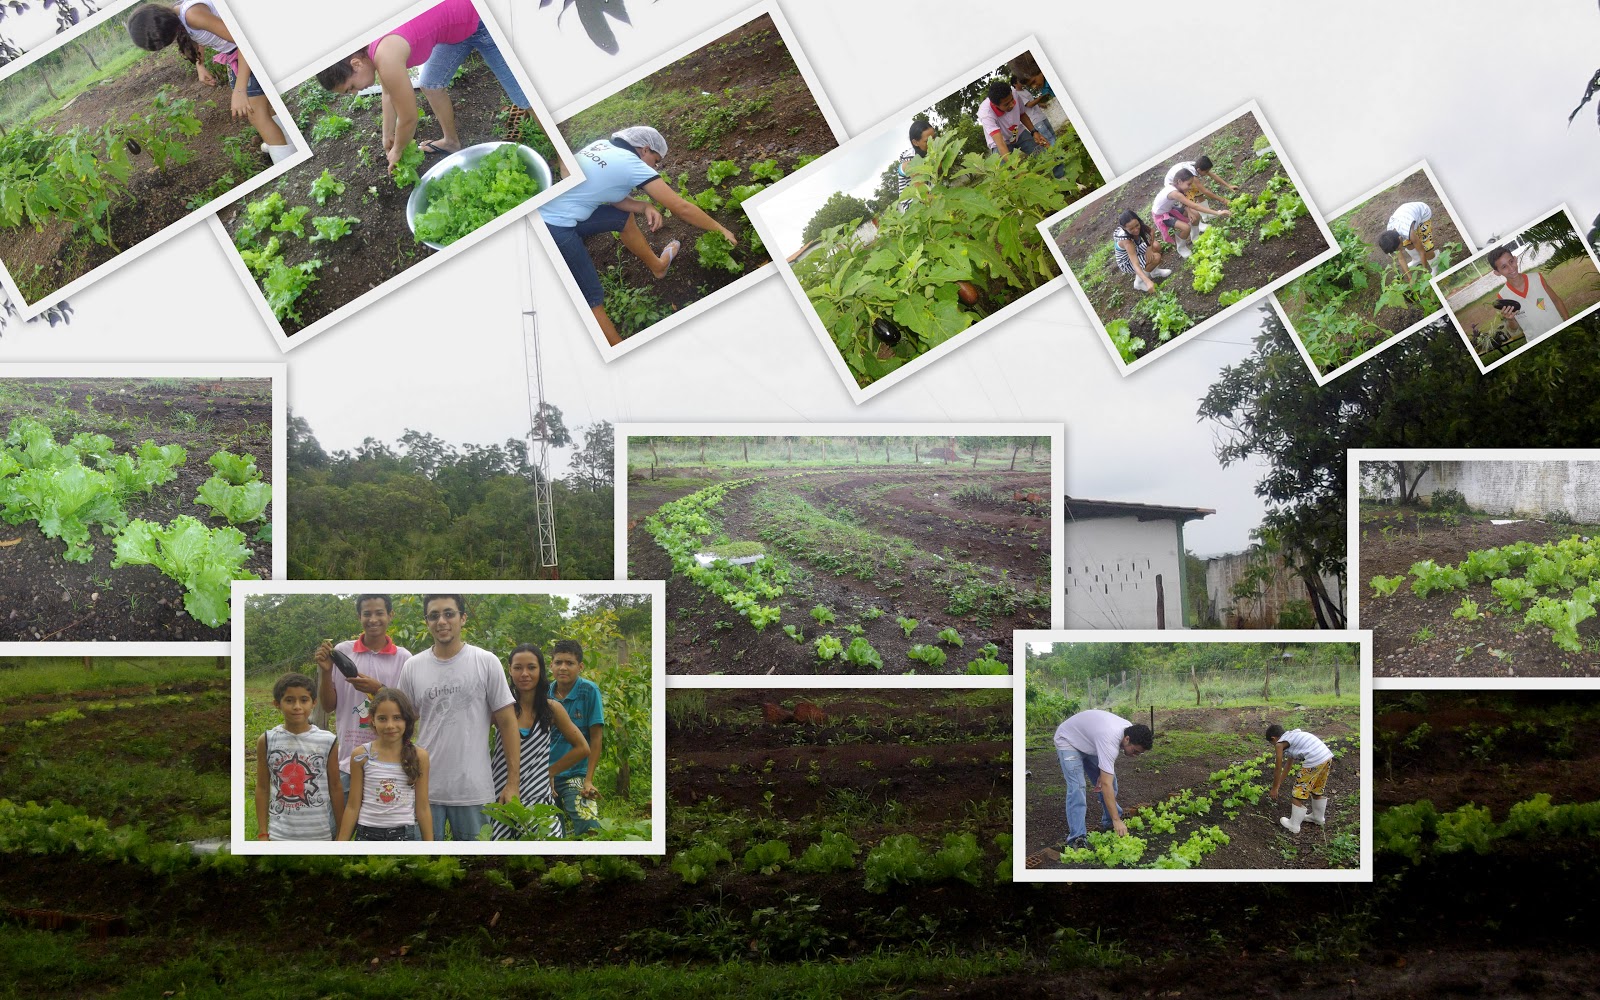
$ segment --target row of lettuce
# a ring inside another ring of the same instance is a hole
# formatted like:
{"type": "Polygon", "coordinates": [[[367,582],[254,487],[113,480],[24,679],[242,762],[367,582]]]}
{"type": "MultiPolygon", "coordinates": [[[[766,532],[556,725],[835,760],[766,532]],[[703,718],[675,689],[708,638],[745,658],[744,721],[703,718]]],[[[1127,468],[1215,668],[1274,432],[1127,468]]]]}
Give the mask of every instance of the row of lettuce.
{"type": "Polygon", "coordinates": [[[94,558],[92,527],[115,539],[113,567],[150,564],[185,588],[183,607],[192,618],[214,628],[229,620],[231,581],[259,578],[244,569],[252,554],[244,533],[234,526],[265,520],[271,497],[271,485],[263,482],[254,456],[219,450],[207,460],[214,473],[202,483],[192,502],[208,511],[207,517],[228,522],[226,526],[210,527],[194,516],[181,513],[164,524],[128,516],[124,504],[177,478],[177,469],[188,461],[186,448],[145,440],[130,451],[119,452],[109,435],[79,432],[62,445],[49,427],[32,417],[14,417],[0,451],[0,517],[13,526],[32,521],[44,536],[64,542],[63,560],[86,564],[94,558]]]}
{"type": "MultiPolygon", "coordinates": [[[[1498,615],[1522,615],[1525,624],[1538,624],[1550,629],[1552,642],[1567,652],[1580,652],[1585,648],[1576,626],[1596,614],[1595,604],[1600,603],[1600,540],[1574,536],[1544,545],[1524,541],[1468,553],[1459,565],[1439,564],[1430,558],[1414,563],[1410,569],[1412,594],[1424,599],[1433,593],[1465,590],[1473,585],[1488,582],[1497,601],[1481,604],[1464,596],[1452,616],[1472,622],[1498,615]],[[1525,613],[1522,608],[1524,601],[1533,602],[1525,613]]],[[[1393,597],[1407,578],[1403,575],[1377,576],[1370,578],[1374,594],[1380,598],[1393,597]]]]}
{"type": "MultiPolygon", "coordinates": [[[[778,603],[793,575],[788,562],[754,544],[729,542],[715,513],[726,495],[733,490],[763,482],[762,476],[723,482],[668,503],[644,521],[644,528],[670,558],[674,573],[717,596],[757,633],[781,621],[784,612],[778,603]],[[751,562],[734,561],[743,554],[760,556],[751,562]]],[[[880,671],[885,668],[882,654],[866,639],[862,625],[851,623],[840,626],[845,638],[827,632],[809,639],[817,663],[839,662],[880,671]]],[[[916,643],[906,650],[907,659],[935,669],[942,667],[949,656],[945,648],[960,649],[966,642],[957,629],[949,627],[938,630],[935,643],[916,643]]],[[[986,643],[966,668],[968,674],[1004,674],[1010,671],[996,644],[986,643]]],[[[833,609],[819,603],[807,612],[816,625],[827,629],[838,621],[833,609]]],[[[808,642],[801,623],[789,623],[781,630],[798,645],[808,642]]],[[[898,615],[896,620],[908,640],[921,623],[916,619],[898,615]]],[[[883,609],[874,607],[863,610],[862,617],[869,620],[885,616],[883,609]]]]}

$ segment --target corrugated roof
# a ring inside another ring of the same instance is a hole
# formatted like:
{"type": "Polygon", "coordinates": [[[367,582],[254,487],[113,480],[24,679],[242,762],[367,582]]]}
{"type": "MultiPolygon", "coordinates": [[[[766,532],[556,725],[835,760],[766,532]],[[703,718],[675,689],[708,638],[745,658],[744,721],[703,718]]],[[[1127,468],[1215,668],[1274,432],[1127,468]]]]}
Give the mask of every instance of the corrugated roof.
{"type": "Polygon", "coordinates": [[[1135,517],[1141,521],[1162,520],[1186,521],[1199,519],[1217,512],[1213,509],[1074,498],[1069,496],[1064,498],[1066,515],[1069,519],[1080,520],[1115,517],[1135,517]]]}

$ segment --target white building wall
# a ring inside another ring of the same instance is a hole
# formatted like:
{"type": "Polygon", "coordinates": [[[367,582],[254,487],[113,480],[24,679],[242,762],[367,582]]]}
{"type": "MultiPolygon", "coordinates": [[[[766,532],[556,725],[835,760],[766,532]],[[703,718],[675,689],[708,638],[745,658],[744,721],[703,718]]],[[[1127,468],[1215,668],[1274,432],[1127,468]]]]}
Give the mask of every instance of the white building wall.
{"type": "Polygon", "coordinates": [[[1430,462],[1416,489],[1416,495],[1425,499],[1437,490],[1449,489],[1461,492],[1471,507],[1493,515],[1539,517],[1554,511],[1563,511],[1579,523],[1600,524],[1600,461],[1451,461],[1430,462]]]}
{"type": "Polygon", "coordinates": [[[1141,521],[1133,517],[1069,520],[1064,531],[1065,627],[1069,629],[1147,629],[1156,627],[1156,575],[1162,576],[1166,628],[1183,628],[1182,607],[1181,557],[1177,524],[1170,520],[1141,521]]]}

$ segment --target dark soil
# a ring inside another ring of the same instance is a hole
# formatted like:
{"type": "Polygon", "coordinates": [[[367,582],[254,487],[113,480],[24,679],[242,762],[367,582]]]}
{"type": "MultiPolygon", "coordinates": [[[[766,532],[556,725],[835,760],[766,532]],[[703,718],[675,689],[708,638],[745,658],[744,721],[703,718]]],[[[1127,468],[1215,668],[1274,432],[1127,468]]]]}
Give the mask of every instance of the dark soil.
{"type": "MultiPolygon", "coordinates": [[[[174,96],[195,99],[203,130],[186,142],[194,157],[187,163],[158,171],[147,152],[132,157],[134,171],[127,186],[132,201],[117,207],[112,217],[111,237],[127,251],[196,211],[186,204],[231,176],[227,190],[270,166],[267,156],[259,152],[260,137],[245,120],[232,118],[226,84],[210,89],[198,83],[194,69],[171,53],[155,54],[135,64],[130,70],[79,95],[67,108],[36,124],[61,132],[75,125],[96,127],[149,111],[159,89],[171,85],[174,96]],[[241,136],[252,169],[243,173],[220,141],[227,136],[241,136]]],[[[119,255],[113,248],[96,244],[70,224],[58,221],[38,232],[29,224],[0,231],[0,256],[28,302],[35,303],[119,255]]],[[[217,68],[224,80],[227,71],[217,68]]]]}
{"type": "MultiPolygon", "coordinates": [[[[1453,258],[1456,263],[1465,258],[1465,242],[1445,208],[1442,200],[1424,172],[1420,169],[1399,183],[1385,190],[1339,218],[1347,220],[1369,247],[1368,258],[1381,268],[1391,265],[1393,259],[1378,248],[1377,237],[1387,229],[1388,220],[1401,204],[1419,201],[1427,203],[1432,209],[1433,241],[1437,252],[1452,243],[1461,244],[1453,258]]],[[[1367,288],[1354,291],[1344,300],[1344,311],[1371,318],[1381,330],[1364,339],[1364,343],[1350,352],[1352,358],[1377,346],[1395,334],[1410,329],[1432,312],[1417,307],[1385,309],[1374,317],[1372,309],[1382,290],[1381,281],[1370,274],[1367,288]]],[[[1290,332],[1298,338],[1295,326],[1304,323],[1304,300],[1295,293],[1297,283],[1292,282],[1277,294],[1278,301],[1291,321],[1290,332]]]]}
{"type": "MultiPolygon", "coordinates": [[[[1049,494],[1049,473],[974,471],[951,468],[874,467],[805,472],[806,482],[818,488],[808,497],[813,504],[852,512],[861,526],[926,547],[916,563],[897,580],[862,580],[816,568],[803,559],[785,555],[800,570],[778,601],[784,620],[757,633],[713,595],[672,572],[671,562],[639,522],[649,511],[630,509],[629,578],[667,580],[667,666],[670,673],[817,674],[857,674],[862,669],[837,659],[819,663],[811,646],[817,635],[836,634],[848,646],[847,624],[860,624],[866,638],[883,657],[885,673],[961,673],[970,661],[981,658],[985,642],[999,646],[998,659],[1010,663],[1012,630],[1048,627],[1048,610],[1019,607],[1012,616],[983,619],[950,615],[944,595],[918,579],[940,572],[947,561],[964,561],[1004,571],[1021,592],[1047,586],[1050,522],[1047,504],[1022,514],[965,509],[954,505],[951,495],[963,486],[982,483],[1007,496],[1016,491],[1049,494]],[[965,642],[961,648],[945,647],[947,662],[935,671],[903,654],[912,644],[934,644],[937,631],[953,626],[965,642]],[[836,614],[836,623],[823,629],[808,614],[819,603],[836,614]],[[896,621],[898,617],[915,618],[919,624],[909,640],[896,621]],[[806,639],[797,644],[781,628],[795,623],[806,639]],[[869,606],[884,610],[883,616],[867,620],[859,614],[869,606]],[[878,496],[874,487],[903,483],[878,496]]],[[[750,507],[758,486],[730,491],[717,512],[730,539],[759,539],[762,516],[750,507]]],[[[738,470],[739,479],[762,474],[761,470],[738,470]]],[[[794,475],[792,470],[767,471],[771,477],[794,475]]]]}
{"type": "Polygon", "coordinates": [[[1545,544],[1578,534],[1589,536],[1600,530],[1593,526],[1558,525],[1532,519],[1498,526],[1479,515],[1440,516],[1421,509],[1365,506],[1361,509],[1360,576],[1357,586],[1360,628],[1373,630],[1375,676],[1461,677],[1600,676],[1600,656],[1594,651],[1600,641],[1600,618],[1591,618],[1577,627],[1586,649],[1576,654],[1559,648],[1542,625],[1524,625],[1522,615],[1504,610],[1489,583],[1474,584],[1463,591],[1434,592],[1424,599],[1411,592],[1410,566],[1428,558],[1441,565],[1457,565],[1472,551],[1523,541],[1545,544]],[[1386,598],[1376,597],[1370,582],[1375,575],[1408,577],[1395,594],[1386,598]],[[1469,621],[1451,616],[1465,596],[1495,616],[1469,621]]]}
{"type": "MultiPolygon", "coordinates": [[[[840,876],[734,876],[689,887],[665,864],[646,863],[644,882],[592,882],[562,894],[538,884],[538,872],[508,869],[500,859],[468,860],[466,878],[439,889],[409,879],[349,880],[246,859],[235,868],[157,874],[136,865],[92,863],[71,854],[7,853],[0,868],[0,911],[26,926],[40,926],[24,909],[108,915],[115,939],[106,943],[75,934],[48,941],[88,958],[73,995],[110,993],[157,965],[189,958],[201,941],[217,949],[260,949],[286,963],[324,962],[355,970],[404,965],[420,976],[463,961],[457,946],[469,941],[482,963],[600,967],[633,961],[703,962],[711,925],[743,929],[758,908],[798,914],[813,902],[824,962],[874,953],[966,955],[1026,947],[1038,960],[1016,976],[933,982],[910,971],[893,985],[894,996],[986,998],[1214,997],[1421,998],[1476,996],[1593,997],[1594,927],[1600,916],[1600,871],[1586,842],[1501,842],[1491,855],[1449,854],[1412,867],[1380,855],[1375,884],[1331,887],[1244,883],[1037,886],[941,884],[877,895],[863,890],[860,871],[840,876]],[[282,930],[308,912],[317,914],[316,943],[282,930]],[[679,946],[660,944],[660,932],[678,936],[679,946]]],[[[1594,795],[1592,784],[1565,785],[1527,767],[1565,762],[1571,774],[1588,776],[1598,751],[1592,739],[1582,738],[1559,760],[1522,751],[1482,762],[1461,756],[1456,722],[1536,722],[1543,737],[1592,730],[1593,698],[1566,693],[1378,692],[1379,734],[1402,712],[1432,721],[1434,740],[1375,776],[1379,804],[1409,801],[1423,787],[1441,810],[1484,798],[1452,782],[1461,771],[1520,799],[1548,790],[1561,802],[1594,795]]],[[[707,708],[727,721],[667,730],[669,760],[677,764],[743,739],[754,745],[745,760],[759,772],[773,751],[811,746],[795,730],[754,726],[756,692],[710,693],[707,708]]],[[[849,716],[913,723],[924,716],[930,751],[964,727],[974,749],[988,734],[932,692],[849,692],[825,703],[841,733],[849,716]]],[[[151,725],[149,735],[227,744],[227,713],[216,703],[207,715],[183,718],[186,733],[151,725]]],[[[807,783],[775,766],[776,805],[807,783]]],[[[12,988],[20,996],[56,996],[68,991],[20,978],[12,988]]],[[[219,966],[214,972],[236,989],[255,984],[249,969],[219,966]]],[[[1204,730],[1213,719],[1175,715],[1171,722],[1204,730]]],[[[682,773],[668,777],[676,805],[682,773]]]]}
{"type": "MultiPolygon", "coordinates": [[[[207,458],[220,449],[256,455],[262,480],[271,483],[271,382],[260,379],[231,378],[217,381],[186,379],[90,379],[6,380],[7,404],[52,426],[60,443],[79,431],[106,433],[120,451],[132,450],[145,440],[185,446],[188,461],[177,468],[178,478],[123,503],[128,516],[166,523],[181,513],[194,516],[213,528],[227,524],[225,519],[208,517],[209,509],[192,502],[201,484],[213,474],[207,458]],[[31,395],[32,403],[20,402],[19,394],[31,395]]],[[[191,618],[183,608],[183,587],[151,566],[110,567],[115,555],[113,540],[95,533],[93,561],[83,564],[62,560],[63,542],[43,536],[32,521],[15,526],[0,524],[0,541],[18,539],[16,544],[0,548],[0,641],[230,641],[230,623],[211,629],[191,618]]],[[[253,540],[259,524],[240,526],[253,553],[245,568],[265,579],[271,578],[271,542],[253,540]]]]}
{"type": "Polygon", "coordinates": [[[996,705],[992,695],[928,690],[837,690],[795,693],[792,689],[708,691],[704,719],[669,719],[669,790],[672,806],[694,806],[715,798],[725,812],[760,812],[791,821],[831,809],[843,792],[880,806],[892,801],[901,806],[892,826],[851,833],[858,840],[911,832],[926,839],[961,825],[980,804],[986,827],[980,841],[1010,829],[1010,705],[996,705]],[[766,723],[761,712],[765,704],[790,710],[801,697],[827,713],[825,724],[766,723]]]}
{"type": "MultiPolygon", "coordinates": [[[[436,252],[414,238],[404,215],[413,188],[399,188],[389,176],[381,132],[381,99],[374,94],[370,110],[353,110],[350,97],[333,96],[326,107],[305,107],[301,87],[284,98],[308,142],[316,122],[329,113],[353,119],[355,125],[341,137],[312,142],[313,157],[254,194],[252,202],[275,190],[281,193],[288,207],[309,206],[304,240],[289,233],[264,233],[260,243],[275,235],[280,241],[286,266],[314,259],[323,261],[316,280],[293,305],[299,317],[284,317],[278,322],[289,337],[403,273],[436,252]],[[352,232],[335,243],[309,241],[314,234],[310,221],[315,216],[360,217],[352,232]],[[325,169],[347,186],[345,192],[319,207],[309,190],[325,169]],[[369,165],[363,166],[358,154],[365,149],[369,165]]],[[[506,138],[498,116],[507,103],[504,90],[480,59],[469,59],[467,72],[449,88],[463,147],[506,138]]],[[[240,200],[220,210],[219,218],[238,246],[245,217],[240,200]]],[[[437,124],[430,121],[420,124],[415,137],[420,144],[441,134],[437,124]]],[[[417,171],[422,175],[447,154],[429,155],[417,171]]],[[[559,176],[559,163],[551,161],[552,176],[559,176]]],[[[419,93],[419,110],[430,112],[419,93]]]]}
{"type": "MultiPolygon", "coordinates": [[[[1123,184],[1118,189],[1056,227],[1055,239],[1081,285],[1089,257],[1109,244],[1121,213],[1131,209],[1154,231],[1150,207],[1171,164],[1208,153],[1214,161],[1216,174],[1236,185],[1236,193],[1213,187],[1224,198],[1244,193],[1259,195],[1282,166],[1252,174],[1247,170],[1254,161],[1253,142],[1263,134],[1253,115],[1247,114],[1123,184]]],[[[1225,261],[1223,280],[1209,293],[1197,293],[1192,286],[1193,271],[1175,251],[1164,249],[1160,266],[1175,272],[1158,284],[1158,290],[1172,291],[1196,326],[1224,310],[1217,301],[1225,291],[1264,288],[1316,256],[1338,247],[1325,238],[1309,215],[1299,218],[1293,231],[1264,242],[1258,240],[1258,226],[1229,233],[1233,239],[1245,239],[1244,255],[1225,261]]],[[[1151,322],[1133,311],[1145,294],[1133,288],[1131,276],[1123,275],[1109,262],[1103,279],[1086,293],[1102,324],[1118,318],[1129,320],[1131,335],[1145,339],[1146,346],[1137,356],[1147,354],[1164,345],[1151,322]]],[[[1207,216],[1204,221],[1214,225],[1230,221],[1207,216]]],[[[1208,201],[1208,208],[1223,207],[1208,201]]]]}
{"type": "MultiPolygon", "coordinates": [[[[1326,787],[1331,800],[1325,828],[1306,823],[1297,838],[1279,826],[1277,818],[1287,816],[1294,775],[1286,776],[1279,803],[1264,797],[1256,806],[1242,806],[1236,819],[1227,820],[1218,801],[1207,815],[1183,818],[1174,834],[1150,836],[1147,831],[1136,833],[1148,841],[1143,862],[1151,861],[1185,841],[1199,827],[1217,825],[1231,840],[1204,860],[1205,869],[1322,869],[1346,866],[1329,862],[1324,853],[1325,845],[1341,832],[1359,833],[1360,757],[1353,749],[1338,751],[1326,787]]],[[[1064,867],[1041,856],[1042,848],[1060,848],[1066,839],[1065,783],[1054,747],[1030,738],[1026,803],[1029,867],[1054,868],[1064,867]]],[[[1126,816],[1144,806],[1154,806],[1186,788],[1198,795],[1207,793],[1209,775],[1248,758],[1205,757],[1158,765],[1136,758],[1117,760],[1119,803],[1126,816]]],[[[1260,735],[1268,720],[1262,708],[1192,710],[1157,713],[1157,732],[1235,733],[1266,746],[1260,735]]],[[[1346,736],[1358,722],[1354,712],[1336,709],[1305,709],[1300,725],[1324,738],[1346,736]]],[[[1088,829],[1097,830],[1103,808],[1097,796],[1091,794],[1087,814],[1088,829]]],[[[1259,782],[1270,791],[1273,767],[1268,763],[1259,782]]],[[[1099,867],[1091,864],[1064,866],[1087,869],[1099,867]]]]}
{"type": "MultiPolygon", "coordinates": [[[[709,188],[706,171],[713,160],[733,160],[745,169],[716,188],[725,196],[732,187],[765,182],[750,175],[748,165],[773,158],[786,176],[802,156],[819,156],[835,149],[839,144],[769,15],[763,15],[647,78],[648,85],[664,102],[681,100],[684,92],[692,95],[725,93],[729,101],[768,100],[770,105],[754,113],[721,138],[694,148],[689,130],[701,123],[697,108],[647,122],[662,132],[670,150],[661,175],[679,194],[688,197],[709,188]]],[[[724,208],[711,215],[739,238],[733,255],[743,266],[739,272],[701,267],[694,248],[703,231],[679,218],[666,218],[660,231],[645,234],[658,255],[674,239],[681,240],[681,250],[664,277],[656,279],[643,262],[629,254],[616,236],[602,235],[589,241],[589,255],[602,276],[615,267],[629,286],[650,291],[665,309],[676,311],[770,263],[770,254],[749,249],[755,232],[742,208],[724,208]]],[[[641,122],[621,119],[608,98],[558,126],[576,150],[620,127],[641,122]]],[[[626,338],[642,330],[617,321],[618,331],[626,338]]],[[[627,98],[625,116],[632,115],[639,102],[627,98]]],[[[628,88],[630,94],[644,84],[628,88]]]]}

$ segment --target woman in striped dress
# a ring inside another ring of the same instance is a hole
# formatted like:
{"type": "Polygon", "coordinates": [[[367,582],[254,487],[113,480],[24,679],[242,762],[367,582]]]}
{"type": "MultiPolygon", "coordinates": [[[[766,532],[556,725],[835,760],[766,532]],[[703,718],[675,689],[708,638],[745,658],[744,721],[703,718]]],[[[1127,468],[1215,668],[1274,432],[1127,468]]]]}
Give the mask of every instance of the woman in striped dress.
{"type": "Polygon", "coordinates": [[[1153,290],[1155,282],[1170,275],[1172,270],[1158,267],[1161,260],[1160,250],[1149,245],[1148,228],[1137,214],[1130,210],[1124,212],[1119,220],[1119,224],[1112,234],[1115,264],[1121,273],[1134,275],[1134,286],[1138,291],[1149,292],[1153,290]]]}
{"type": "MultiPolygon", "coordinates": [[[[559,806],[551,776],[588,757],[588,742],[559,701],[548,697],[549,686],[543,654],[536,645],[526,643],[516,647],[510,658],[510,676],[521,739],[519,781],[521,804],[530,808],[538,805],[559,806]],[[551,735],[558,727],[573,748],[552,766],[550,755],[551,735]]],[[[497,793],[504,790],[508,775],[507,761],[498,730],[492,731],[492,772],[497,793]]],[[[518,830],[493,820],[493,840],[520,840],[518,830]]],[[[551,819],[547,832],[549,839],[563,836],[562,822],[558,816],[551,819]]]]}

